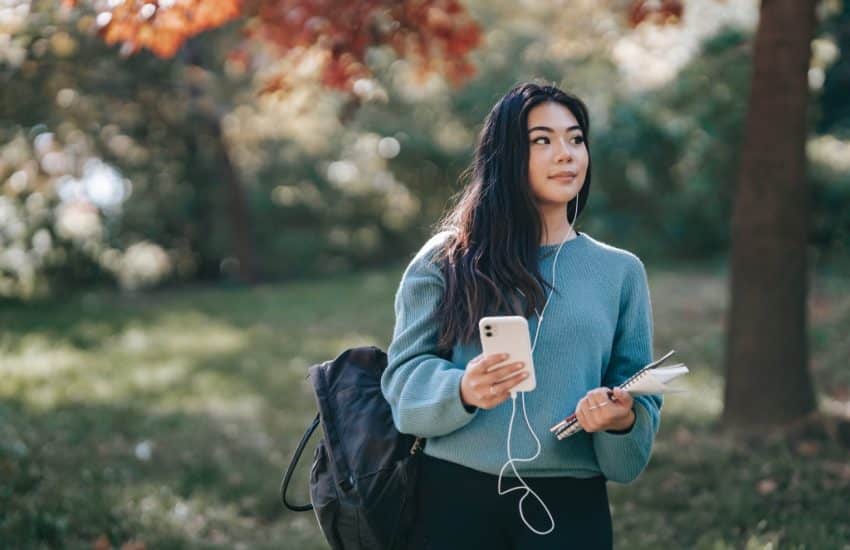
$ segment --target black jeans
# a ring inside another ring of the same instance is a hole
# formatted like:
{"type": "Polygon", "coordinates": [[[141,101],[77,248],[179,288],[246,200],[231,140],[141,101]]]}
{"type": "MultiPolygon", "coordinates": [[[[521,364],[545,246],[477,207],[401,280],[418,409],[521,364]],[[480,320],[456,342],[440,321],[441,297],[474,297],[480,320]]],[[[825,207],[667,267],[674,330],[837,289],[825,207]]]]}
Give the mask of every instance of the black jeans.
{"type": "MultiPolygon", "coordinates": [[[[612,527],[606,485],[603,477],[584,479],[564,477],[523,477],[529,486],[543,499],[553,516],[556,528],[547,535],[538,535],[528,529],[519,516],[518,503],[525,491],[521,489],[499,497],[497,491],[497,477],[424,455],[418,487],[418,514],[411,547],[417,550],[481,549],[486,550],[544,550],[553,549],[610,550],[612,546],[612,527]]],[[[527,521],[539,531],[547,531],[551,525],[547,515],[533,494],[524,499],[523,510],[527,521]]],[[[514,477],[503,477],[503,489],[519,485],[514,477]]]]}

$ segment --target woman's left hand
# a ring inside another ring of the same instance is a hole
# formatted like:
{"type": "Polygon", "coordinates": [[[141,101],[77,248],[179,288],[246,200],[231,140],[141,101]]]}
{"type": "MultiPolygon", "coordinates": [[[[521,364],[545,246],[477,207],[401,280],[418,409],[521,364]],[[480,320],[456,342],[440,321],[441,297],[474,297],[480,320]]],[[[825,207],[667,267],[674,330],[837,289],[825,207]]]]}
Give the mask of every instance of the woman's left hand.
{"type": "Polygon", "coordinates": [[[614,430],[618,431],[629,430],[635,421],[635,414],[633,408],[633,399],[628,392],[618,387],[613,389],[613,398],[608,397],[609,388],[601,387],[590,391],[579,401],[576,410],[576,415],[580,424],[585,431],[591,433],[606,430],[614,430]]]}

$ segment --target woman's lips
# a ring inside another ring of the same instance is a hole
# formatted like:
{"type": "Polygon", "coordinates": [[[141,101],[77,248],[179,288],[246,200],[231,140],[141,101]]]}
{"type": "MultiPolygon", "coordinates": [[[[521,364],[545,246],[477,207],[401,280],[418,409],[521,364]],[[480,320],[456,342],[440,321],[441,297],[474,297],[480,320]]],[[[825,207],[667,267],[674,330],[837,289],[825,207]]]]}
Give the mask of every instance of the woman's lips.
{"type": "Polygon", "coordinates": [[[550,179],[567,182],[573,181],[577,176],[572,174],[568,175],[564,174],[565,175],[561,175],[551,176],[550,179]]]}

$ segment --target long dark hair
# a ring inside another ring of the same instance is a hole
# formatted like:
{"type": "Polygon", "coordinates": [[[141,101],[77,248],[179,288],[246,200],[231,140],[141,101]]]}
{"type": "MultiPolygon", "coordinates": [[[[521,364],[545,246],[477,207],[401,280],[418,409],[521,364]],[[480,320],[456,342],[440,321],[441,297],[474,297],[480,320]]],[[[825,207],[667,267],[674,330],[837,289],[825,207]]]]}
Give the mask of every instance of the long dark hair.
{"type": "MultiPolygon", "coordinates": [[[[447,351],[457,342],[468,343],[477,335],[477,321],[486,314],[523,314],[527,317],[543,306],[547,284],[538,271],[539,248],[544,227],[528,181],[529,140],[527,130],[527,115],[533,107],[546,102],[558,103],[570,110],[580,126],[589,155],[589,120],[587,108],[580,99],[551,85],[524,82],[514,87],[497,102],[487,116],[479,136],[472,163],[464,174],[470,180],[457,202],[439,224],[439,230],[450,233],[437,256],[446,282],[445,291],[437,311],[439,325],[439,347],[447,351]],[[524,299],[525,307],[519,306],[515,290],[519,290],[524,299]]],[[[574,222],[577,212],[583,212],[590,191],[591,169],[589,161],[585,181],[577,197],[567,204],[567,218],[574,222]]]]}

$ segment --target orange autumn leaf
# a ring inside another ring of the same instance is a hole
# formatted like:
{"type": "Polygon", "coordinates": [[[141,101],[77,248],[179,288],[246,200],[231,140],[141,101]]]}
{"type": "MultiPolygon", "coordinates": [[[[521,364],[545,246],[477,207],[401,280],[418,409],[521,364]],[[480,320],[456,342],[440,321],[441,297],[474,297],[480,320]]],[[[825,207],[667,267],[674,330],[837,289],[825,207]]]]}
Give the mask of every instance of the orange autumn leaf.
{"type": "Polygon", "coordinates": [[[646,21],[662,25],[671,24],[675,24],[681,20],[684,10],[683,0],[633,0],[628,11],[628,19],[630,27],[635,27],[646,21]]]}
{"type": "Polygon", "coordinates": [[[150,50],[157,56],[165,58],[174,56],[186,40],[200,33],[217,27],[241,15],[241,0],[127,0],[100,13],[108,13],[101,31],[106,44],[122,43],[125,53],[134,53],[143,48],[150,50]]]}
{"type": "Polygon", "coordinates": [[[357,79],[369,76],[370,72],[366,64],[366,53],[370,47],[387,44],[402,58],[412,61],[421,74],[441,72],[453,83],[458,84],[473,75],[475,70],[467,55],[481,43],[482,31],[458,0],[261,0],[256,23],[248,29],[249,36],[271,45],[297,65],[300,56],[314,55],[316,45],[328,52],[323,58],[322,83],[329,87],[350,90],[357,79]]]}
{"type": "MultiPolygon", "coordinates": [[[[246,17],[245,34],[248,39],[272,50],[292,67],[313,64],[318,71],[318,78],[326,86],[343,90],[352,90],[356,80],[371,76],[366,60],[368,49],[387,44],[401,57],[410,60],[418,74],[441,73],[457,85],[476,71],[467,56],[481,41],[482,31],[458,0],[253,0],[128,0],[121,3],[90,0],[102,8],[98,17],[101,35],[108,44],[122,44],[122,53],[133,54],[144,48],[163,58],[173,57],[188,38],[242,16],[246,17]]],[[[292,73],[269,78],[265,91],[285,90],[297,76],[292,73]]],[[[247,68],[249,47],[243,47],[239,63],[247,68]]],[[[79,0],[62,0],[75,6],[79,0]]]]}

